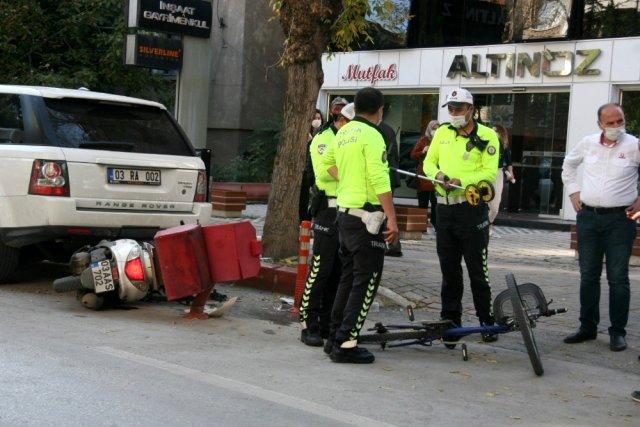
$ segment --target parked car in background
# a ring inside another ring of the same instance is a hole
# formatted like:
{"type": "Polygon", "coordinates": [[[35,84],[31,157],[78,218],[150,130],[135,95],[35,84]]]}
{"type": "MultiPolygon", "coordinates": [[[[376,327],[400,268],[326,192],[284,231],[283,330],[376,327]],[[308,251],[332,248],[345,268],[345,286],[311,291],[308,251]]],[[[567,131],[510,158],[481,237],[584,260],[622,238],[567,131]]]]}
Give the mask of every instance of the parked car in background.
{"type": "Polygon", "coordinates": [[[90,91],[39,87],[0,85],[0,283],[7,281],[18,265],[21,254],[37,252],[41,258],[68,258],[68,252],[60,248],[77,248],[79,242],[124,238],[150,239],[158,229],[193,223],[210,223],[211,207],[206,201],[207,182],[204,165],[181,128],[161,104],[145,100],[90,91]]]}

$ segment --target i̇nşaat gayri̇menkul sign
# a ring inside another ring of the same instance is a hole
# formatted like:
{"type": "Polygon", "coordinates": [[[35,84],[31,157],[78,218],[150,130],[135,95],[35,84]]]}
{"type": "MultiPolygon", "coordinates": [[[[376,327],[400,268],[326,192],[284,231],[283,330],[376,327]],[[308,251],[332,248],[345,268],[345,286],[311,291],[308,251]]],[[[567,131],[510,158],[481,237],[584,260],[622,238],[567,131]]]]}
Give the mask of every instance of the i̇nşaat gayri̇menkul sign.
{"type": "Polygon", "coordinates": [[[128,28],[137,28],[159,32],[163,32],[205,38],[209,38],[211,31],[212,7],[210,2],[198,0],[128,0],[126,12],[128,28]]]}

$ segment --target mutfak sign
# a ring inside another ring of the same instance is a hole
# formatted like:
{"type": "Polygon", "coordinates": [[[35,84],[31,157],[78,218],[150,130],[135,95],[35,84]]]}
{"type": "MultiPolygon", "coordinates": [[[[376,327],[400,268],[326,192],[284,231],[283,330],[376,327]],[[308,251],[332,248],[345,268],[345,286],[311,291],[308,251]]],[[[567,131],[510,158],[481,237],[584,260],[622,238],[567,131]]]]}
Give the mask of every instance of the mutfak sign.
{"type": "Polygon", "coordinates": [[[204,38],[209,38],[211,31],[212,7],[211,2],[196,0],[128,0],[126,12],[128,27],[137,28],[159,32],[165,32],[204,38]]]}

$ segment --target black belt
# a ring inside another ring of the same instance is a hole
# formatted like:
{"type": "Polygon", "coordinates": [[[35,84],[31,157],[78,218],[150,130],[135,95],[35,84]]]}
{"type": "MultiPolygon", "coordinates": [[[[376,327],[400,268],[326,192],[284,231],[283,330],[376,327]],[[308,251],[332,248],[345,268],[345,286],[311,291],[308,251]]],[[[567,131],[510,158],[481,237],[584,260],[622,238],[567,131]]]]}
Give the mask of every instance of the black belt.
{"type": "Polygon", "coordinates": [[[624,212],[627,208],[627,206],[611,207],[594,207],[586,205],[583,204],[582,208],[588,211],[589,211],[593,212],[597,214],[607,214],[620,212],[624,212]]]}
{"type": "Polygon", "coordinates": [[[372,205],[368,204],[361,208],[346,208],[338,207],[339,212],[348,213],[353,210],[354,211],[363,211],[372,212],[383,211],[382,207],[379,205],[372,205]]]}

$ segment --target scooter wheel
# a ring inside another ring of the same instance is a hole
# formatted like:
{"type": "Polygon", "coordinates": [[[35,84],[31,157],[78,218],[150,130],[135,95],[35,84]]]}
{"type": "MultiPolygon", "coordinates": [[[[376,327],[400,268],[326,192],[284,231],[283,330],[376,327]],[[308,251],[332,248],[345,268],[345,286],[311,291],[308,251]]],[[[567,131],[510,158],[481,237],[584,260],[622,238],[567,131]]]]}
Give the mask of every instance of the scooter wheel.
{"type": "Polygon", "coordinates": [[[89,309],[95,310],[99,310],[104,304],[104,298],[94,293],[87,293],[82,296],[81,301],[83,306],[89,309]]]}

